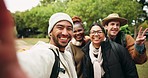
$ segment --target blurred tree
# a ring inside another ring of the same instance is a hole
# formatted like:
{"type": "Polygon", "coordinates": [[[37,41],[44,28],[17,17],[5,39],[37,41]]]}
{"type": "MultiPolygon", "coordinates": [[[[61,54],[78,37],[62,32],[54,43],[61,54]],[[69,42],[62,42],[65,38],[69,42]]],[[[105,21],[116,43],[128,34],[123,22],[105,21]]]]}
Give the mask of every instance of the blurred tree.
{"type": "Polygon", "coordinates": [[[139,25],[141,26],[137,28],[140,29],[140,27],[143,27],[143,29],[144,29],[148,28],[148,20],[145,21],[141,24],[139,25]]]}
{"type": "Polygon", "coordinates": [[[43,36],[44,38],[47,34],[46,35],[48,26],[48,20],[50,16],[52,13],[52,12],[50,9],[49,11],[47,7],[43,7],[39,6],[40,7],[33,8],[32,10],[28,11],[15,13],[15,17],[14,15],[16,22],[16,26],[18,33],[19,36],[22,36],[29,37],[29,35],[34,35],[32,34],[36,35],[34,34],[38,35],[40,31],[42,35],[43,34],[42,38],[43,36]]]}
{"type": "Polygon", "coordinates": [[[148,8],[148,1],[146,0],[138,0],[139,3],[143,5],[142,6],[141,8],[143,9],[143,15],[140,15],[145,19],[143,20],[148,20],[148,11],[147,13],[145,9],[144,11],[144,7],[147,6],[148,8]]]}
{"type": "Polygon", "coordinates": [[[55,0],[40,0],[41,5],[44,6],[45,6],[51,3],[57,1],[55,0]]]}
{"type": "MultiPolygon", "coordinates": [[[[49,17],[54,13],[59,12],[64,12],[68,13],[71,17],[75,15],[80,16],[85,24],[85,28],[87,35],[88,33],[89,27],[92,23],[97,22],[101,23],[101,20],[109,14],[114,12],[118,13],[121,17],[124,17],[128,19],[128,22],[129,26],[133,26],[132,25],[133,20],[137,20],[139,19],[141,14],[143,13],[143,9],[140,7],[143,5],[139,4],[136,0],[84,0],[86,1],[82,0],[42,0],[40,5],[36,6],[38,7],[33,8],[30,10],[23,12],[17,12],[14,14],[16,22],[17,30],[18,30],[18,34],[26,33],[25,30],[26,29],[31,29],[33,33],[33,30],[34,31],[38,31],[42,33],[40,34],[44,34],[43,38],[47,34],[48,22],[49,17]],[[21,32],[22,31],[24,32],[21,32]]],[[[36,33],[36,32],[34,33],[35,35],[36,33]]]]}
{"type": "Polygon", "coordinates": [[[120,27],[120,30],[124,32],[125,34],[129,34],[132,35],[131,30],[130,32],[129,28],[127,24],[125,25],[120,27]]]}
{"type": "Polygon", "coordinates": [[[114,13],[118,13],[121,17],[124,17],[128,19],[128,22],[131,26],[132,20],[139,18],[138,15],[142,13],[143,12],[141,8],[141,6],[137,1],[129,0],[119,0],[121,1],[117,0],[88,0],[84,2],[83,0],[74,0],[70,2],[69,2],[67,6],[68,6],[67,10],[65,11],[68,13],[72,16],[76,15],[81,16],[82,20],[83,18],[83,21],[87,23],[87,27],[86,25],[85,29],[89,29],[89,26],[94,22],[99,22],[105,17],[110,14],[116,12],[114,13]]]}

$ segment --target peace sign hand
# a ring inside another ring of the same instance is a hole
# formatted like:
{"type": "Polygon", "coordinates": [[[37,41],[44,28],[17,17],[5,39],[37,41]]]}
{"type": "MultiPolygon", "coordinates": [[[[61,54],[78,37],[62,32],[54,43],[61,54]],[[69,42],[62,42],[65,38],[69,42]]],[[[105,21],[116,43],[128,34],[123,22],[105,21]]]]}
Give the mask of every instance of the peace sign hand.
{"type": "Polygon", "coordinates": [[[146,42],[146,38],[145,34],[148,30],[148,28],[147,28],[143,31],[142,32],[142,27],[141,27],[138,33],[138,35],[136,39],[136,43],[137,45],[141,45],[144,44],[145,40],[146,42]]]}

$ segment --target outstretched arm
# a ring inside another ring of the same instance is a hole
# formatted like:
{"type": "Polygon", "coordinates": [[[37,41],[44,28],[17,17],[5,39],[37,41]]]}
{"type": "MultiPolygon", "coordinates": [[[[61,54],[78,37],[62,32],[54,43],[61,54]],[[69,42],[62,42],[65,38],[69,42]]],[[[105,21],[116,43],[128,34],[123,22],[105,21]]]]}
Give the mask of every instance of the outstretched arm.
{"type": "Polygon", "coordinates": [[[135,42],[135,49],[138,53],[139,54],[135,56],[138,56],[134,58],[135,62],[139,64],[142,64],[146,62],[147,61],[147,57],[145,45],[144,44],[146,40],[146,38],[145,34],[148,30],[148,28],[147,28],[143,31],[142,32],[142,27],[141,27],[138,33],[138,35],[135,42]]]}
{"type": "Polygon", "coordinates": [[[13,25],[14,25],[13,18],[12,18],[10,13],[7,9],[5,5],[4,0],[0,0],[0,78],[27,78],[27,77],[20,67],[18,63],[18,59],[17,61],[15,46],[14,37],[13,28],[14,30],[13,25]]]}

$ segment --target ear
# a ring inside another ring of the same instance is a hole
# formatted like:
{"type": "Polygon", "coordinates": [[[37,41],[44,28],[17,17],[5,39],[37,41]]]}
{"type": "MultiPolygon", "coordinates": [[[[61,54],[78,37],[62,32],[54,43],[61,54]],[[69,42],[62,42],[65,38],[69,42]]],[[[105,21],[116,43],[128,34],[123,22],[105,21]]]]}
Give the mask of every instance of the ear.
{"type": "Polygon", "coordinates": [[[105,24],[104,29],[107,30],[108,28],[107,24],[106,26],[105,24]]]}
{"type": "Polygon", "coordinates": [[[52,33],[49,33],[48,36],[51,37],[52,33]]]}

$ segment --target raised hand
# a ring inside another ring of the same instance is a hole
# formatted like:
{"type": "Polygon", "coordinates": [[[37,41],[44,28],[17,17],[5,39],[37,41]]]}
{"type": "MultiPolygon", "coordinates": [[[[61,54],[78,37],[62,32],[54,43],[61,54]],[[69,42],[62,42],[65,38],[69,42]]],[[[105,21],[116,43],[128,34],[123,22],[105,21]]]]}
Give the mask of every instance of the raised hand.
{"type": "Polygon", "coordinates": [[[144,44],[145,40],[146,42],[146,38],[145,34],[148,30],[148,28],[147,28],[143,31],[142,32],[142,27],[141,27],[138,33],[138,35],[136,39],[136,43],[137,45],[141,45],[144,44]]]}
{"type": "Polygon", "coordinates": [[[13,29],[14,31],[14,22],[10,12],[7,9],[5,5],[4,0],[0,0],[0,78],[27,78],[26,74],[23,72],[19,64],[18,65],[18,61],[16,55],[14,36],[13,29]]]}

